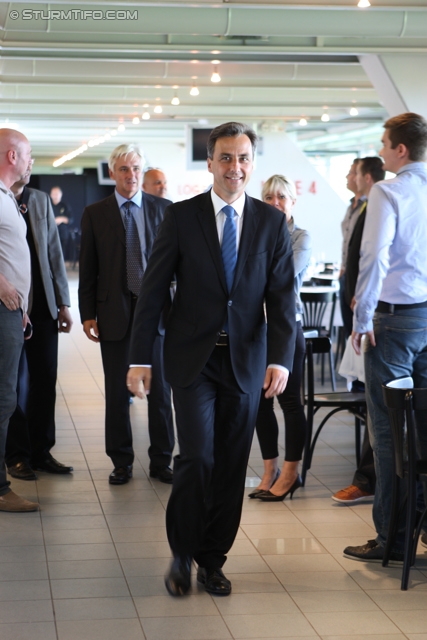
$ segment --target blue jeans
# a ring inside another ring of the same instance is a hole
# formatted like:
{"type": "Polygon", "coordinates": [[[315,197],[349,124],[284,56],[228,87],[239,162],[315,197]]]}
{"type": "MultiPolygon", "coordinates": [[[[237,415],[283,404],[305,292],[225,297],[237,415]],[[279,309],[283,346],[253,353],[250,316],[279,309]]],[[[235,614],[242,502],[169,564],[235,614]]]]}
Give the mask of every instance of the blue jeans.
{"type": "Polygon", "coordinates": [[[22,311],[19,309],[15,311],[10,311],[0,301],[0,496],[4,495],[10,491],[6,475],[5,458],[5,448],[9,421],[15,409],[17,400],[17,385],[18,367],[24,340],[22,322],[22,311]]]}
{"type": "MultiPolygon", "coordinates": [[[[415,387],[427,387],[427,307],[405,310],[397,310],[393,314],[376,312],[374,318],[374,328],[376,347],[372,347],[367,339],[365,346],[365,367],[367,404],[370,417],[370,440],[374,453],[374,459],[377,480],[373,508],[373,519],[377,534],[377,542],[384,547],[387,536],[391,509],[391,491],[394,469],[391,434],[387,409],[383,400],[381,384],[391,379],[403,376],[413,376],[415,387]]],[[[419,443],[424,452],[427,439],[427,424],[422,430],[418,432],[419,443]]],[[[403,531],[397,538],[394,551],[403,551],[403,531]]]]}

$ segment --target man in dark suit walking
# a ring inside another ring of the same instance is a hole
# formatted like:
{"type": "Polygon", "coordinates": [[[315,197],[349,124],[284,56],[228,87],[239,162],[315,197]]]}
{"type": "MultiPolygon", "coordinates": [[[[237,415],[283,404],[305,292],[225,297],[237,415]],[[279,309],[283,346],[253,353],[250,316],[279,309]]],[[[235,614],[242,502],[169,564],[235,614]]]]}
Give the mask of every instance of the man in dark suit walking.
{"type": "Polygon", "coordinates": [[[198,565],[197,579],[210,594],[229,595],[232,585],[221,571],[239,526],[247,465],[262,386],[268,397],[279,394],[285,389],[293,358],[295,337],[294,269],[290,239],[286,226],[286,217],[276,209],[246,195],[244,191],[252,172],[257,136],[248,126],[238,123],[227,123],[212,130],[208,144],[208,168],[214,178],[212,191],[168,207],[148,265],[136,310],[132,335],[128,385],[137,394],[140,381],[149,389],[151,381],[150,346],[172,276],[176,273],[177,289],[166,327],[165,344],[165,374],[173,389],[180,453],[175,459],[173,487],[166,514],[168,538],[174,557],[165,583],[170,594],[180,596],[188,592],[191,584],[190,568],[193,557],[198,565]]]}
{"type": "MultiPolygon", "coordinates": [[[[110,175],[116,182],[115,193],[101,201],[86,207],[83,214],[80,260],[79,307],[84,332],[91,341],[100,343],[105,380],[106,419],[106,453],[112,460],[114,468],[108,479],[110,484],[126,484],[131,477],[134,458],[129,410],[129,394],[126,383],[131,326],[143,275],[164,210],[170,201],[142,193],[142,155],[136,145],[120,145],[113,150],[109,160],[110,175]]],[[[170,464],[174,442],[170,389],[163,376],[163,332],[158,323],[151,342],[154,384],[149,398],[150,476],[166,483],[172,483],[170,464]]]]}

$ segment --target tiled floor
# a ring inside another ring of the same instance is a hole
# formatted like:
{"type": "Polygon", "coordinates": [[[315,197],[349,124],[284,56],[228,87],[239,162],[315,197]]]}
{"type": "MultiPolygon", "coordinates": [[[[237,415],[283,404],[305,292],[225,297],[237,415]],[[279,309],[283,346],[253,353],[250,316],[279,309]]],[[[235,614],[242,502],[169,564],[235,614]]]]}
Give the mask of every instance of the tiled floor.
{"type": "MultiPolygon", "coordinates": [[[[98,345],[89,342],[82,332],[77,313],[75,273],[70,275],[75,323],[71,336],[61,336],[57,412],[57,444],[54,453],[60,461],[74,465],[74,474],[69,477],[56,477],[41,473],[36,483],[13,481],[12,486],[19,494],[41,501],[42,511],[34,514],[0,514],[1,547],[0,562],[0,640],[171,640],[264,639],[311,640],[318,637],[327,640],[427,640],[427,553],[420,547],[416,570],[411,570],[410,589],[405,593],[400,591],[400,570],[350,561],[342,557],[344,545],[363,543],[374,535],[370,505],[344,507],[331,502],[331,493],[349,483],[354,471],[352,422],[344,415],[330,423],[317,447],[306,487],[297,491],[292,501],[268,504],[246,499],[240,531],[225,568],[234,588],[230,598],[212,598],[194,585],[190,596],[178,600],[167,596],[162,579],[171,555],[165,536],[164,511],[170,487],[148,479],[146,403],[138,401],[131,407],[136,455],[134,479],[124,487],[110,487],[107,479],[112,467],[104,452],[103,423],[103,379],[98,345]]],[[[255,485],[262,466],[258,444],[255,440],[248,470],[248,485],[255,485]]]]}

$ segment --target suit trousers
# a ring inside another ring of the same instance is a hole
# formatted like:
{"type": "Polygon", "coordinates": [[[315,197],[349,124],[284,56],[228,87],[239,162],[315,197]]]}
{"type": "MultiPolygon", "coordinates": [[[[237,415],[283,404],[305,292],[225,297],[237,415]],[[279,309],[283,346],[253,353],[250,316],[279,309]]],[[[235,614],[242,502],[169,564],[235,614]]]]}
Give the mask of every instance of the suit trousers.
{"type": "MultiPolygon", "coordinates": [[[[110,341],[101,341],[101,352],[104,371],[106,408],[105,413],[105,431],[106,453],[111,459],[115,468],[133,464],[134,459],[133,442],[130,415],[129,394],[126,384],[126,376],[129,366],[129,349],[134,307],[133,305],[132,314],[126,334],[122,340],[110,341]]],[[[149,424],[150,446],[149,450],[150,462],[150,468],[161,468],[170,465],[174,443],[174,437],[170,388],[164,380],[163,373],[163,336],[156,336],[153,348],[153,376],[152,389],[149,395],[149,424]]]]}
{"type": "MultiPolygon", "coordinates": [[[[6,461],[9,466],[21,461],[35,463],[46,457],[50,450],[55,444],[55,418],[56,388],[58,357],[58,322],[50,317],[33,320],[33,334],[31,338],[24,342],[24,348],[29,377],[28,395],[26,399],[21,399],[21,394],[18,395],[18,404],[10,421],[6,447],[6,461]]],[[[24,367],[20,367],[20,383],[25,375],[25,358],[24,367]]]]}
{"type": "Polygon", "coordinates": [[[148,426],[150,441],[150,446],[148,450],[150,461],[150,469],[156,469],[163,468],[170,465],[175,442],[172,411],[171,394],[171,387],[166,381],[164,375],[163,350],[164,340],[164,336],[158,334],[154,341],[152,359],[152,377],[150,393],[147,395],[148,405],[148,426]]]}
{"type": "Polygon", "coordinates": [[[253,435],[260,394],[258,390],[252,393],[245,393],[240,390],[233,373],[228,346],[216,346],[204,368],[192,384],[184,388],[172,385],[180,452],[174,459],[174,482],[166,513],[166,520],[168,539],[174,555],[193,557],[200,566],[208,568],[222,567],[226,560],[226,555],[233,543],[239,527],[247,466],[253,435]]]}

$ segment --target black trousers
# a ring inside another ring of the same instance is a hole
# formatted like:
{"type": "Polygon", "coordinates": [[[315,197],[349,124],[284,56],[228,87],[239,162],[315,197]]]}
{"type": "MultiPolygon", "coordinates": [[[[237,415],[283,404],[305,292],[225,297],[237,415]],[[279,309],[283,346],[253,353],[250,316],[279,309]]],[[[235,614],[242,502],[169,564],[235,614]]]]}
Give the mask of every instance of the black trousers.
{"type": "Polygon", "coordinates": [[[369,434],[368,427],[365,426],[364,436],[362,446],[361,456],[359,465],[354,475],[352,484],[356,486],[363,491],[373,494],[375,493],[376,477],[373,451],[369,441],[369,434]]]}
{"type": "Polygon", "coordinates": [[[58,329],[57,320],[50,318],[44,319],[33,319],[33,334],[30,340],[24,342],[24,354],[21,361],[19,385],[21,389],[18,395],[18,405],[9,423],[8,433],[6,445],[6,462],[9,467],[23,460],[28,463],[35,463],[46,456],[55,443],[55,417],[56,387],[58,356],[58,329]],[[22,388],[25,384],[26,368],[28,366],[28,394],[26,398],[22,388]]]}
{"type": "MultiPolygon", "coordinates": [[[[106,452],[113,462],[114,467],[120,467],[133,464],[134,456],[129,406],[129,395],[126,383],[126,376],[129,366],[129,351],[132,322],[130,322],[128,330],[124,338],[117,341],[101,341],[101,350],[104,373],[105,387],[105,432],[106,452]]],[[[174,444],[174,435],[171,402],[171,394],[169,385],[165,382],[163,374],[163,336],[157,336],[153,347],[152,378],[152,389],[148,397],[150,448],[149,446],[150,468],[160,468],[170,465],[174,444]]]]}
{"type": "Polygon", "coordinates": [[[173,390],[180,454],[175,457],[173,486],[166,513],[166,520],[168,539],[174,555],[186,555],[194,558],[199,565],[207,568],[222,567],[226,560],[226,555],[233,543],[239,527],[247,466],[253,435],[256,414],[259,402],[259,391],[252,393],[243,393],[238,386],[232,370],[229,348],[217,346],[203,370],[189,387],[183,388],[173,386],[173,390]]]}
{"type": "MultiPolygon", "coordinates": [[[[301,322],[297,322],[297,333],[292,372],[289,377],[285,391],[277,397],[284,414],[285,424],[285,461],[301,461],[305,441],[307,424],[301,394],[301,386],[305,353],[306,347],[301,322]]],[[[277,421],[274,411],[274,398],[265,398],[264,390],[262,390],[256,422],[256,429],[263,459],[267,460],[277,458],[279,454],[278,449],[278,438],[279,430],[277,421]]]]}

